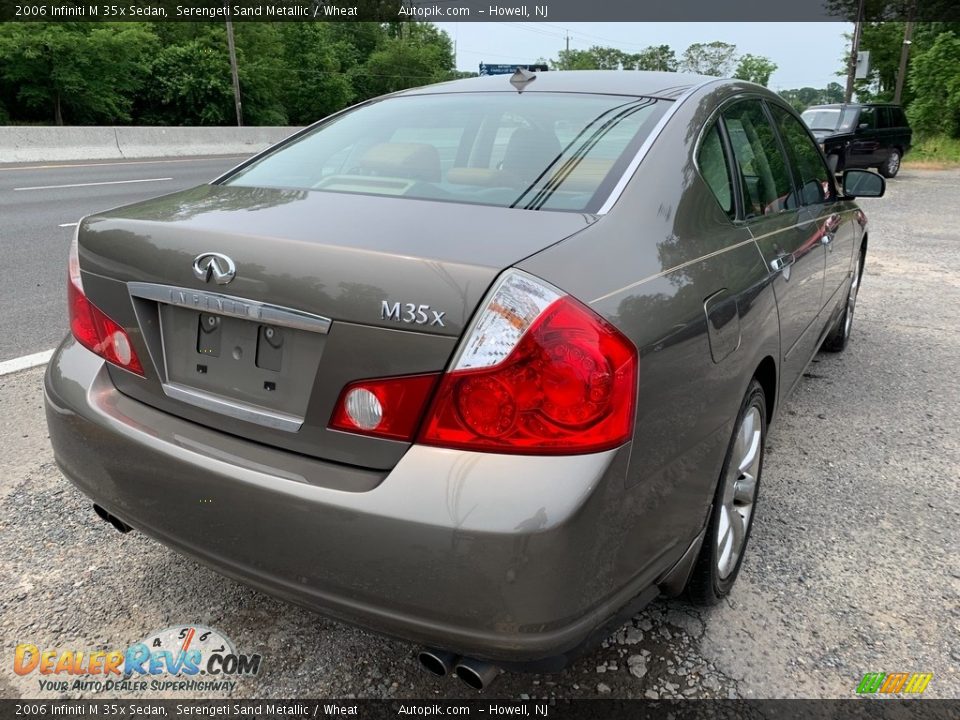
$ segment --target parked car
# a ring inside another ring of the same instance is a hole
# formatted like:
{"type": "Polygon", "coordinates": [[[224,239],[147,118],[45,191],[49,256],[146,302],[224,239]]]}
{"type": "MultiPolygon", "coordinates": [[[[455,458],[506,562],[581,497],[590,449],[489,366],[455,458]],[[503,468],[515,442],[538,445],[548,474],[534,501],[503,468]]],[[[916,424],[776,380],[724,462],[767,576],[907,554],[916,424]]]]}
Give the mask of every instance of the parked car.
{"type": "Polygon", "coordinates": [[[423,666],[482,688],[502,668],[553,672],[593,646],[654,597],[682,593],[707,604],[728,595],[739,572],[752,526],[768,429],[819,347],[841,351],[849,341],[869,234],[853,195],[882,196],[884,179],[865,170],[846,170],[841,189],[800,117],[775,94],[742,81],[662,73],[551,72],[536,76],[486,77],[408,90],[336,113],[206,185],[91,216],[80,221],[69,262],[70,334],[55,352],[44,377],[47,418],[56,458],[65,475],[94,501],[97,513],[120,530],[135,528],[231,577],[332,616],[421,644],[423,666]]]}
{"type": "Polygon", "coordinates": [[[871,103],[867,104],[836,104],[810,107],[802,113],[803,120],[815,135],[833,170],[838,173],[848,168],[876,168],[884,177],[891,178],[897,175],[903,158],[910,149],[912,140],[912,132],[903,109],[898,105],[871,103]]]}

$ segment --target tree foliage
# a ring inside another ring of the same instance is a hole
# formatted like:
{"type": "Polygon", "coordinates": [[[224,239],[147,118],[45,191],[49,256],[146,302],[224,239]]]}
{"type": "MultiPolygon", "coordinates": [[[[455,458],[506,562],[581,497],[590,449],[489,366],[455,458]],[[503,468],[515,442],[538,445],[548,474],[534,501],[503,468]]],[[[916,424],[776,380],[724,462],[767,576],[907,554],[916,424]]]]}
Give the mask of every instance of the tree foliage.
{"type": "Polygon", "coordinates": [[[735,62],[736,46],[731,44],[718,41],[707,43],[695,43],[689,46],[683,54],[679,67],[684,71],[703,75],[720,76],[729,76],[735,62]]]}
{"type": "Polygon", "coordinates": [[[912,60],[909,75],[909,83],[915,98],[906,111],[915,130],[922,135],[944,134],[950,137],[960,137],[960,38],[952,32],[939,34],[929,47],[918,52],[912,60]]]}
{"type": "MultiPolygon", "coordinates": [[[[224,23],[0,23],[0,123],[213,125],[234,124],[236,119],[224,23]]],[[[237,59],[245,125],[308,124],[347,105],[382,93],[449,79],[456,75],[451,41],[446,33],[427,23],[246,23],[235,23],[237,59]]]]}
{"type": "Polygon", "coordinates": [[[771,75],[775,72],[778,66],[766,57],[749,54],[745,54],[740,58],[736,69],[733,76],[735,78],[767,86],[771,75]]]}
{"type": "Polygon", "coordinates": [[[844,89],[839,83],[833,82],[821,89],[809,87],[782,90],[778,93],[799,112],[811,106],[825,104],[842,103],[844,99],[844,89]]]}

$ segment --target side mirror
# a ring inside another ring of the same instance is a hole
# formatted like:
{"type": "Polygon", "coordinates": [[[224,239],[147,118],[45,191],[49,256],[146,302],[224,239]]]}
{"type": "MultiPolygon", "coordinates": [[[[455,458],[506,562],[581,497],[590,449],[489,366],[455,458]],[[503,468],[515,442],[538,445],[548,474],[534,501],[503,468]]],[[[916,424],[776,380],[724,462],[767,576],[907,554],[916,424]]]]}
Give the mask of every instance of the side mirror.
{"type": "Polygon", "coordinates": [[[885,192],[886,181],[881,175],[867,170],[857,169],[851,169],[843,171],[842,180],[842,186],[843,194],[847,197],[882,197],[885,192]]]}
{"type": "Polygon", "coordinates": [[[863,122],[862,122],[857,126],[857,130],[864,130],[869,128],[870,127],[869,123],[863,122]]]}

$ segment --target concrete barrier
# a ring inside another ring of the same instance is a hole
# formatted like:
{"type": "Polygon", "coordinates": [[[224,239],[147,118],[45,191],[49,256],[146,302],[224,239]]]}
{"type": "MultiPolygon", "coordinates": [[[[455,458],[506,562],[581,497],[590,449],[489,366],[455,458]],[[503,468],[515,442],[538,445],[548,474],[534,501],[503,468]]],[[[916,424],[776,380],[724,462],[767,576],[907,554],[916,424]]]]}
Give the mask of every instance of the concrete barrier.
{"type": "Polygon", "coordinates": [[[253,154],[283,139],[300,128],[292,127],[82,127],[0,126],[0,163],[94,160],[159,157],[179,157],[195,155],[216,155],[253,154]]]}

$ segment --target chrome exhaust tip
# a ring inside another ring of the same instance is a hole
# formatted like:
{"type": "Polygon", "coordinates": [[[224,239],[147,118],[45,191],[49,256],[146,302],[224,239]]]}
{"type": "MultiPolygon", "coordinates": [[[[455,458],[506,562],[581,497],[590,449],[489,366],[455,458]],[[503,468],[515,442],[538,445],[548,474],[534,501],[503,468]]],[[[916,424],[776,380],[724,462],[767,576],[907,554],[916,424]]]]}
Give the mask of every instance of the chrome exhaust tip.
{"type": "Polygon", "coordinates": [[[489,687],[494,680],[498,677],[500,670],[497,666],[487,662],[471,658],[461,658],[454,668],[457,677],[470,687],[476,690],[481,691],[489,687]]]}
{"type": "Polygon", "coordinates": [[[423,668],[428,672],[438,677],[443,677],[451,673],[460,657],[450,652],[429,648],[425,648],[418,653],[418,660],[423,668]]]}

